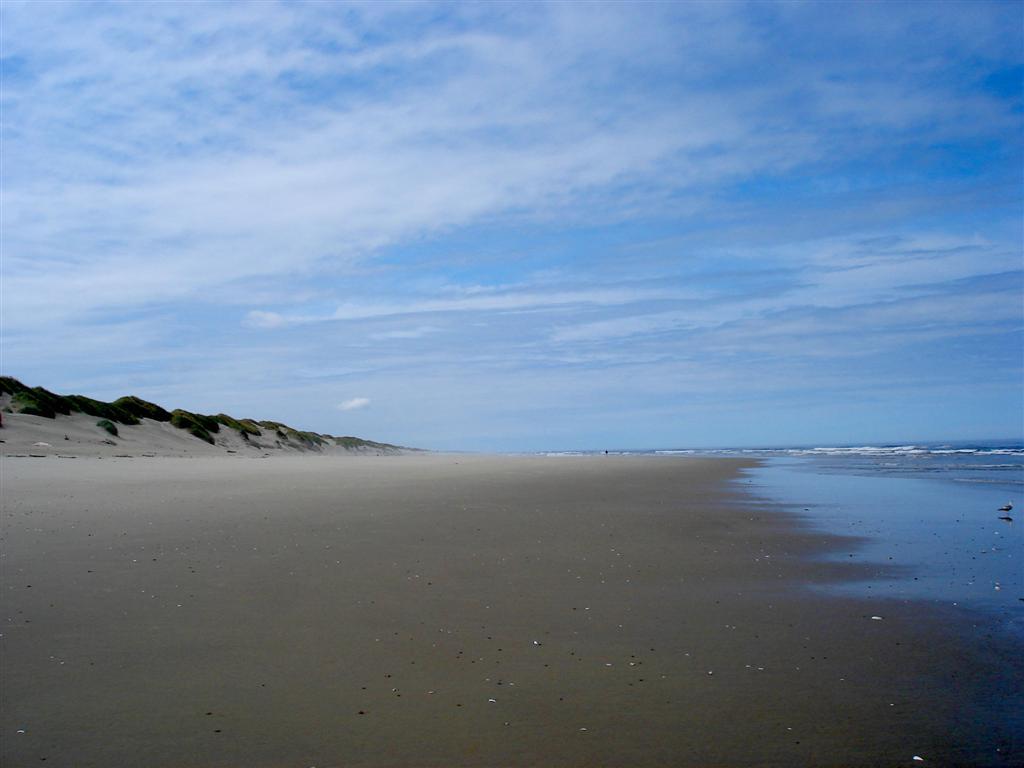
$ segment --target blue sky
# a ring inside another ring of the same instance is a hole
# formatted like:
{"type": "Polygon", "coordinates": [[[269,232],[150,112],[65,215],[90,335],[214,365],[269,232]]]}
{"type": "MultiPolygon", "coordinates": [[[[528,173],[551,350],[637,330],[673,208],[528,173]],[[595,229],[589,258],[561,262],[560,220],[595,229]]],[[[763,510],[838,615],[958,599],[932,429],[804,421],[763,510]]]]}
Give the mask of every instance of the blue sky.
{"type": "Polygon", "coordinates": [[[1021,3],[770,4],[2,3],[2,368],[29,383],[109,399],[129,392],[169,405],[286,421],[299,427],[442,449],[519,450],[843,443],[1024,436],[1024,304],[1022,116],[1024,45],[1021,3]]]}

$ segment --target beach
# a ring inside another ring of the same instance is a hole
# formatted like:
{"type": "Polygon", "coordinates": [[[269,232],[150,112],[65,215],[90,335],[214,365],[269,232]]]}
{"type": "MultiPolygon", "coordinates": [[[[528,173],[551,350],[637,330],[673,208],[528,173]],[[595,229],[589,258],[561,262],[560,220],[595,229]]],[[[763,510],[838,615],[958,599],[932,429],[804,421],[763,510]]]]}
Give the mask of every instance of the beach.
{"type": "Polygon", "coordinates": [[[744,489],[752,459],[632,456],[543,457],[412,454],[399,456],[4,458],[2,468],[2,763],[6,766],[407,766],[1014,765],[1022,758],[1022,721],[999,710],[1024,677],[1018,645],[985,629],[984,620],[952,607],[833,594],[811,587],[855,579],[878,567],[821,557],[858,542],[811,529],[786,507],[755,502],[744,489]]]}

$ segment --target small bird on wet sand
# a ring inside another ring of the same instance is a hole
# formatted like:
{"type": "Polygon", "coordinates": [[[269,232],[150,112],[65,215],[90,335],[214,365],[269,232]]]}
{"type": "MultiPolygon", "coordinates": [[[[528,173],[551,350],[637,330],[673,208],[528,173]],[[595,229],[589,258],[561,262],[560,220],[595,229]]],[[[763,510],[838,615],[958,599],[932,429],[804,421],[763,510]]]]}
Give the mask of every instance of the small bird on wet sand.
{"type": "Polygon", "coordinates": [[[999,511],[1005,512],[1009,512],[1013,509],[1013,505],[1012,502],[1008,502],[1007,504],[999,508],[999,511]]]}

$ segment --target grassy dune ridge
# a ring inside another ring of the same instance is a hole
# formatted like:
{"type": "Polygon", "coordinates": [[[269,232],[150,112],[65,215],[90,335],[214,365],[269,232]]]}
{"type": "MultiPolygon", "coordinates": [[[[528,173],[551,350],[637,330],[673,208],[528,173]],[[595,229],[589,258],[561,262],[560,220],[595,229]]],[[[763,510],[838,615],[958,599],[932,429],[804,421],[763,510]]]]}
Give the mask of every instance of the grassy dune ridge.
{"type": "Polygon", "coordinates": [[[240,437],[248,442],[251,437],[261,437],[269,430],[278,441],[297,448],[308,450],[320,450],[326,446],[334,445],[349,450],[368,449],[397,450],[403,447],[349,436],[340,437],[297,429],[280,422],[247,418],[238,419],[225,413],[210,415],[199,414],[182,409],[167,410],[159,405],[134,396],[123,396],[109,404],[83,395],[60,395],[41,387],[29,387],[11,376],[0,376],[0,396],[9,395],[9,402],[2,410],[11,413],[19,413],[53,419],[59,415],[68,416],[75,412],[98,417],[97,425],[115,437],[118,433],[118,424],[128,426],[140,425],[142,418],[166,422],[211,445],[216,444],[215,436],[225,427],[238,433],[240,437]]]}

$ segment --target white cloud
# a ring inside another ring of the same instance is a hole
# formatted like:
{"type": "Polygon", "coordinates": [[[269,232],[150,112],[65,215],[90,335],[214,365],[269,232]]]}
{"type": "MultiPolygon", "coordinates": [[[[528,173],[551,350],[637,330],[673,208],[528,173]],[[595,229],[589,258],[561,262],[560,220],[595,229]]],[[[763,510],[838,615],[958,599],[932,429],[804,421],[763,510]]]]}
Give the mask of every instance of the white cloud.
{"type": "Polygon", "coordinates": [[[347,411],[358,410],[367,407],[371,402],[370,398],[362,397],[357,397],[346,400],[337,406],[341,411],[347,411]]]}
{"type": "Polygon", "coordinates": [[[402,328],[374,333],[370,333],[370,338],[376,340],[418,339],[442,331],[438,327],[426,325],[423,325],[411,328],[402,328]]]}
{"type": "MultiPolygon", "coordinates": [[[[710,206],[714,186],[762,172],[776,173],[836,153],[830,120],[858,121],[855,152],[870,152],[875,127],[934,125],[932,132],[1006,124],[998,104],[977,94],[968,99],[928,81],[870,79],[852,96],[844,78],[818,74],[799,129],[768,119],[806,87],[808,71],[795,61],[779,65],[772,78],[731,89],[707,88],[701,79],[729,62],[771,54],[755,24],[731,6],[574,9],[556,4],[522,10],[530,23],[516,24],[477,10],[456,24],[421,28],[429,9],[379,13],[363,5],[335,14],[330,6],[228,6],[212,3],[184,14],[172,5],[133,14],[125,5],[78,12],[74,6],[6,8],[5,52],[11,62],[25,61],[33,77],[19,78],[13,64],[5,67],[5,138],[11,160],[5,168],[5,273],[8,328],[39,312],[60,323],[95,309],[191,298],[248,276],[288,276],[365,259],[377,249],[507,214],[551,219],[593,204],[596,217],[624,214],[623,200],[648,211],[689,190],[710,206]],[[639,68],[653,79],[675,71],[671,99],[656,90],[624,88],[620,72],[639,68]],[[328,84],[341,73],[360,74],[371,86],[335,94],[328,84]],[[877,117],[882,102],[907,115],[877,117]],[[378,24],[387,42],[366,44],[378,24]],[[286,82],[308,83],[319,98],[286,82]],[[415,76],[393,77],[407,67],[415,76]]],[[[887,21],[888,34],[899,38],[906,18],[887,21]]],[[[251,320],[265,327],[275,322],[267,316],[251,320]]]]}
{"type": "MultiPolygon", "coordinates": [[[[338,306],[334,311],[320,314],[284,314],[260,310],[249,311],[244,320],[245,325],[260,328],[273,328],[343,320],[362,320],[407,315],[455,312],[515,312],[553,309],[576,306],[616,306],[651,301],[675,301],[705,297],[709,292],[690,288],[598,288],[557,291],[515,291],[441,299],[417,297],[404,302],[349,303],[338,306]]],[[[420,337],[433,328],[422,325],[415,333],[420,337]]],[[[376,338],[412,338],[407,335],[386,334],[376,338]]]]}
{"type": "Polygon", "coordinates": [[[282,327],[289,324],[289,320],[279,313],[255,310],[247,313],[244,321],[247,326],[258,328],[275,328],[282,327]]]}

